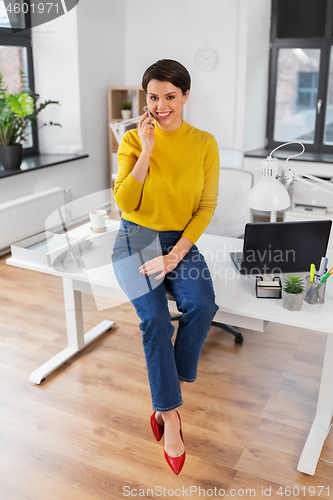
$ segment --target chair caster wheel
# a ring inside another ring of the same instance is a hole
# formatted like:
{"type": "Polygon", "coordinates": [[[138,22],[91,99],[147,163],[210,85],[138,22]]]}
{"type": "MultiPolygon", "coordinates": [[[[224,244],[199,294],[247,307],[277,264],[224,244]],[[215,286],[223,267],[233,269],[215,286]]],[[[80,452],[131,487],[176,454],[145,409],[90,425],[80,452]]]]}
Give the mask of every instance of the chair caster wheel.
{"type": "Polygon", "coordinates": [[[240,335],[235,336],[235,343],[238,344],[242,344],[244,339],[243,335],[242,334],[238,334],[240,335]]]}

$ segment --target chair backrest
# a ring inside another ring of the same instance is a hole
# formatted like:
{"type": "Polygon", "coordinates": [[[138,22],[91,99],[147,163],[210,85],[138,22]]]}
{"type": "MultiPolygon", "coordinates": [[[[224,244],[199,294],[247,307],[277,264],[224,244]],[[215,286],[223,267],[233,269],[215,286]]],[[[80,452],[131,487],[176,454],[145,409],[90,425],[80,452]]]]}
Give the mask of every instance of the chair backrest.
{"type": "Polygon", "coordinates": [[[220,163],[220,167],[223,168],[235,168],[242,169],[243,167],[244,158],[244,154],[242,151],[230,149],[222,148],[220,150],[219,148],[220,163]]]}
{"type": "Polygon", "coordinates": [[[243,169],[227,168],[221,168],[220,171],[218,204],[211,222],[204,233],[219,235],[234,237],[238,237],[244,233],[245,223],[254,221],[251,209],[247,205],[248,194],[253,186],[253,176],[252,172],[243,169]]]}

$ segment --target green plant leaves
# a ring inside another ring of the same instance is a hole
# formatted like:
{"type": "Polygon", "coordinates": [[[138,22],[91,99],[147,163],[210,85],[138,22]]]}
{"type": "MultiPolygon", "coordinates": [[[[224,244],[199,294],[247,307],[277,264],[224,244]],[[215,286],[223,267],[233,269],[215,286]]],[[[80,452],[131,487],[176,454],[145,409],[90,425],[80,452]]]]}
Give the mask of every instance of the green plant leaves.
{"type": "Polygon", "coordinates": [[[303,293],[304,289],[304,282],[301,276],[295,275],[288,275],[286,279],[284,280],[283,285],[283,291],[289,293],[295,294],[299,294],[303,293]]]}
{"type": "Polygon", "coordinates": [[[30,115],[34,112],[34,102],[32,97],[26,92],[18,94],[18,97],[12,94],[8,95],[8,102],[12,112],[18,115],[23,118],[24,118],[30,115]]]}
{"type": "MultiPolygon", "coordinates": [[[[20,72],[21,86],[21,91],[17,93],[7,94],[7,88],[3,81],[3,76],[0,70],[0,145],[4,146],[16,144],[26,140],[26,130],[29,123],[35,125],[37,121],[37,116],[44,108],[50,104],[60,104],[56,101],[48,100],[37,105],[37,101],[40,96],[27,88],[26,78],[21,70],[20,72]]],[[[42,125],[52,125],[61,126],[61,124],[51,122],[42,125]]]]}

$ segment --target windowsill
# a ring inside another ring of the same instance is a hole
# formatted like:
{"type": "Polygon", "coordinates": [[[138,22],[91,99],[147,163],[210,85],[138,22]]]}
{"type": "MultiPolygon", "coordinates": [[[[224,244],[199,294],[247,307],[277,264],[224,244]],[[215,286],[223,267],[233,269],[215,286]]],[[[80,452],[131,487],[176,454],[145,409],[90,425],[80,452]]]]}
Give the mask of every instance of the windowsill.
{"type": "MultiPolygon", "coordinates": [[[[321,153],[307,152],[305,151],[302,155],[292,158],[293,161],[302,161],[324,163],[333,163],[333,154],[325,153],[321,153]]],[[[272,149],[264,148],[252,151],[248,151],[244,153],[245,157],[250,157],[265,158],[271,153],[272,149]]],[[[291,151],[284,148],[274,152],[274,157],[282,159],[286,159],[290,156],[299,152],[295,150],[291,151]]]]}
{"type": "Polygon", "coordinates": [[[21,165],[19,169],[11,170],[5,170],[0,164],[0,179],[6,177],[24,173],[29,171],[48,167],[53,166],[64,163],[86,158],[90,155],[84,154],[37,154],[39,155],[34,155],[24,158],[21,165]]]}

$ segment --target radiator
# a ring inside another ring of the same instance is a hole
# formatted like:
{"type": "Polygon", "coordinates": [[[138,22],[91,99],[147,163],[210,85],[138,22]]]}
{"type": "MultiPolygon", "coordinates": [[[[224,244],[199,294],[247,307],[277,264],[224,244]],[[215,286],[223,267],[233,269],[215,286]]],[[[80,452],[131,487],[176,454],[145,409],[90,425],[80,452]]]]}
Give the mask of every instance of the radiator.
{"type": "Polygon", "coordinates": [[[26,238],[45,231],[45,221],[50,214],[65,204],[65,188],[59,187],[56,187],[31,195],[16,199],[12,201],[0,204],[0,252],[5,249],[9,248],[11,244],[26,238]]]}

